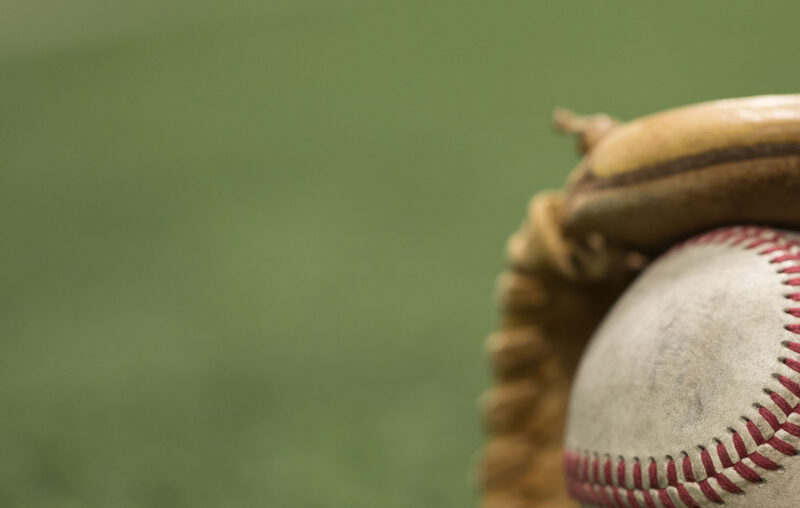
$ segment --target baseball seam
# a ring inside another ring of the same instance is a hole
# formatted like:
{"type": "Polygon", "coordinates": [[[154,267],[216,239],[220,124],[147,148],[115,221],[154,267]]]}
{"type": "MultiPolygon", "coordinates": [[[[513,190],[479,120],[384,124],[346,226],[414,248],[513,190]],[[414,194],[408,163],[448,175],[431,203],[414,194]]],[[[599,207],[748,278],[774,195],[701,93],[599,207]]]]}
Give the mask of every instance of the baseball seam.
{"type": "MultiPolygon", "coordinates": [[[[800,374],[800,360],[781,355],[777,360],[783,366],[771,376],[776,383],[775,389],[763,388],[774,407],[753,403],[754,417],[742,416],[743,430],[728,427],[725,438],[712,438],[715,445],[710,449],[699,444],[692,455],[682,450],[677,459],[667,455],[661,462],[654,457],[626,459],[625,457],[585,450],[564,452],[564,463],[568,491],[576,500],[601,506],[625,508],[677,508],[682,504],[691,508],[701,508],[699,502],[706,500],[716,504],[724,504],[723,495],[743,494],[746,484],[763,482],[760,470],[771,471],[783,470],[780,464],[781,457],[797,455],[800,447],[800,384],[785,374],[790,372],[800,374]]],[[[758,251],[757,255],[769,257],[769,263],[781,265],[775,273],[789,277],[781,281],[790,291],[784,295],[789,302],[800,302],[800,242],[787,240],[783,233],[761,227],[728,227],[715,230],[689,240],[673,248],[670,252],[690,245],[718,244],[758,251]]],[[[784,340],[781,344],[790,353],[800,354],[800,337],[797,342],[784,340]]],[[[800,319],[800,306],[783,309],[787,315],[800,319]]],[[[800,335],[800,322],[784,325],[785,330],[800,335]]]]}

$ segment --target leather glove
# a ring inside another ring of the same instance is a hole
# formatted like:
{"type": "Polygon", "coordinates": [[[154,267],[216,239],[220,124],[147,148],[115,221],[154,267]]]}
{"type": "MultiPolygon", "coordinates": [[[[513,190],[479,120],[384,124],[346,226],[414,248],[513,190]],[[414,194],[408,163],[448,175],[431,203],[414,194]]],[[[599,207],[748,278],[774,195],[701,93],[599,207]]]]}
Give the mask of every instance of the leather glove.
{"type": "Polygon", "coordinates": [[[500,328],[488,338],[487,348],[496,380],[481,400],[488,437],[478,470],[485,508],[574,506],[567,498],[562,472],[562,443],[565,413],[571,380],[582,350],[604,314],[647,261],[684,238],[719,225],[751,223],[800,228],[800,94],[722,100],[673,109],[622,124],[604,114],[580,117],[561,109],[554,114],[557,129],[576,135],[583,158],[568,179],[565,190],[541,192],[532,199],[522,226],[510,239],[507,248],[508,268],[499,278],[497,291],[502,308],[500,328]]]}

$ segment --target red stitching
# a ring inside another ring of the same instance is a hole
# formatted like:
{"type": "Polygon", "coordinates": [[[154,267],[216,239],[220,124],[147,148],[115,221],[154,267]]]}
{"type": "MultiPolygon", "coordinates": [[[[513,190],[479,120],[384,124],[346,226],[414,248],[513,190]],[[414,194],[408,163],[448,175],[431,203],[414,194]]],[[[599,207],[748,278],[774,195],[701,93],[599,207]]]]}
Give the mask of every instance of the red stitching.
{"type": "Polygon", "coordinates": [[[796,360],[788,358],[783,359],[783,363],[793,370],[800,373],[800,362],[796,360]]]}
{"type": "Polygon", "coordinates": [[[729,468],[733,466],[733,462],[730,458],[727,450],[722,442],[717,441],[717,448],[716,450],[724,469],[725,468],[729,468]]]}
{"type": "Polygon", "coordinates": [[[749,482],[754,483],[758,483],[762,481],[761,477],[752,469],[743,462],[738,462],[733,465],[733,469],[742,477],[749,482]]]}
{"type": "Polygon", "coordinates": [[[775,462],[769,459],[758,452],[753,452],[749,457],[756,465],[762,468],[769,470],[775,470],[779,467],[775,462]]]}
{"type": "Polygon", "coordinates": [[[778,376],[777,378],[780,383],[796,396],[800,398],[800,385],[797,383],[789,379],[784,376],[778,376]]]}
{"type": "Polygon", "coordinates": [[[663,505],[667,508],[676,508],[674,504],[672,502],[668,494],[666,489],[659,489],[658,492],[658,496],[663,505]]]}
{"type": "Polygon", "coordinates": [[[648,469],[649,477],[649,484],[650,488],[658,488],[659,484],[658,482],[657,465],[654,459],[651,458],[651,461],[648,469]]]}
{"type": "Polygon", "coordinates": [[[723,489],[729,492],[734,493],[742,493],[741,489],[737,486],[726,476],[722,473],[717,473],[714,477],[718,482],[723,489]]]}
{"type": "Polygon", "coordinates": [[[609,457],[604,464],[604,483],[610,485],[612,484],[611,465],[611,461],[609,457]]]}
{"type": "Polygon", "coordinates": [[[628,490],[626,496],[629,505],[633,508],[641,508],[641,506],[638,502],[634,494],[634,490],[628,490]]]}
{"type": "Polygon", "coordinates": [[[757,445],[764,444],[766,440],[758,427],[751,421],[747,419],[746,423],[746,427],[751,436],[757,445]]]}
{"type": "Polygon", "coordinates": [[[622,508],[626,507],[622,500],[620,496],[620,490],[618,487],[614,486],[612,489],[613,498],[614,498],[616,504],[614,505],[622,508]]]}
{"type": "Polygon", "coordinates": [[[691,508],[702,508],[691,496],[682,483],[677,485],[678,494],[680,498],[685,504],[691,508]]]}
{"type": "Polygon", "coordinates": [[[775,431],[780,430],[780,424],[778,420],[777,416],[765,407],[762,406],[757,409],[759,413],[765,421],[767,421],[771,428],[775,431]]]}
{"type": "Polygon", "coordinates": [[[748,454],[743,440],[738,432],[733,432],[732,437],[734,447],[739,455],[739,459],[742,460],[747,457],[748,454]]]}
{"type": "MultiPolygon", "coordinates": [[[[598,455],[594,453],[592,461],[589,450],[581,453],[566,451],[564,459],[569,494],[580,501],[611,507],[623,507],[642,508],[640,498],[647,508],[657,508],[653,495],[667,508],[676,508],[669,490],[687,506],[699,508],[698,500],[694,498],[687,488],[690,483],[696,485],[707,500],[717,504],[725,504],[719,490],[731,493],[741,493],[742,489],[725,474],[725,470],[732,470],[750,484],[763,481],[756,469],[775,470],[781,466],[757,450],[749,452],[742,436],[735,430],[729,428],[733,447],[739,458],[732,460],[725,443],[715,439],[715,451],[723,470],[718,472],[708,448],[700,447],[700,460],[706,477],[698,479],[690,456],[684,452],[681,462],[682,480],[678,478],[676,461],[671,457],[666,457],[665,468],[666,485],[659,485],[659,464],[650,456],[646,472],[648,484],[645,489],[641,461],[637,458],[627,462],[621,455],[616,465],[616,485],[612,473],[614,466],[610,456],[604,461],[601,475],[598,455]],[[630,464],[632,485],[629,485],[627,473],[630,464]],[[590,461],[592,470],[591,479],[589,473],[590,461]],[[716,480],[716,485],[710,482],[712,478],[716,480]]],[[[793,261],[799,264],[777,270],[782,274],[800,274],[800,240],[785,240],[785,235],[767,228],[751,227],[728,227],[702,234],[675,247],[671,251],[683,248],[687,245],[717,243],[751,249],[767,246],[758,255],[780,254],[771,259],[770,263],[793,261]]],[[[793,445],[777,437],[780,430],[800,439],[800,425],[781,420],[775,412],[759,404],[757,411],[763,421],[774,433],[768,440],[759,426],[748,418],[744,419],[747,432],[757,447],[768,446],[786,456],[793,456],[799,453],[793,445]]],[[[793,406],[781,395],[771,390],[764,390],[786,419],[793,413],[800,414],[800,403],[793,406]]],[[[780,374],[773,374],[773,378],[796,397],[800,398],[800,383],[780,374]]],[[[780,362],[793,371],[800,373],[800,361],[792,358],[779,358],[780,362]]],[[[789,351],[800,354],[800,342],[784,341],[783,346],[789,351]]],[[[800,286],[800,275],[782,281],[785,286],[795,288],[800,286]]],[[[790,332],[800,335],[800,323],[791,323],[783,327],[790,332]]],[[[785,314],[800,319],[800,307],[786,308],[785,314]]],[[[789,300],[800,303],[800,291],[784,295],[789,300]]]]}
{"type": "Polygon", "coordinates": [[[797,454],[797,450],[793,446],[786,442],[776,437],[772,437],[767,441],[767,445],[768,444],[781,453],[788,456],[793,456],[797,454]]]}
{"type": "MultiPolygon", "coordinates": [[[[692,467],[691,460],[689,456],[685,454],[682,465],[684,476],[687,480],[687,481],[694,482],[696,481],[692,467]]],[[[670,484],[672,485],[677,484],[677,478],[674,472],[674,465],[673,467],[673,478],[670,484]]]]}
{"type": "Polygon", "coordinates": [[[597,489],[601,503],[605,506],[614,506],[611,502],[610,498],[607,496],[606,489],[598,485],[597,489]]]}
{"type": "Polygon", "coordinates": [[[667,463],[667,485],[674,486],[678,484],[676,466],[674,460],[670,457],[667,463]]]}
{"type": "Polygon", "coordinates": [[[707,449],[703,448],[701,450],[701,461],[704,467],[707,476],[711,477],[716,474],[715,468],[712,460],[710,454],[707,449]]]}
{"type": "Polygon", "coordinates": [[[796,437],[800,437],[800,426],[787,422],[783,425],[783,430],[792,435],[796,437]]]}
{"type": "Polygon", "coordinates": [[[715,503],[722,503],[723,501],[721,497],[709,484],[708,480],[704,480],[698,483],[701,490],[706,497],[715,503]]]}
{"type": "Polygon", "coordinates": [[[591,482],[593,483],[590,474],[590,467],[591,459],[587,450],[587,455],[583,459],[581,463],[582,473],[582,477],[584,481],[591,482]]]}
{"type": "Polygon", "coordinates": [[[791,406],[782,396],[775,392],[769,391],[769,395],[773,402],[781,409],[785,416],[789,416],[793,412],[793,408],[791,406]]]}
{"type": "Polygon", "coordinates": [[[633,471],[634,486],[637,490],[641,490],[643,488],[642,477],[641,465],[637,457],[634,462],[633,471]]]}
{"type": "MultiPolygon", "coordinates": [[[[800,260],[800,255],[792,254],[789,254],[781,256],[775,258],[770,261],[772,263],[779,263],[787,261],[796,261],[800,260]]],[[[769,251],[765,251],[761,254],[767,254],[772,253],[769,251]]]]}

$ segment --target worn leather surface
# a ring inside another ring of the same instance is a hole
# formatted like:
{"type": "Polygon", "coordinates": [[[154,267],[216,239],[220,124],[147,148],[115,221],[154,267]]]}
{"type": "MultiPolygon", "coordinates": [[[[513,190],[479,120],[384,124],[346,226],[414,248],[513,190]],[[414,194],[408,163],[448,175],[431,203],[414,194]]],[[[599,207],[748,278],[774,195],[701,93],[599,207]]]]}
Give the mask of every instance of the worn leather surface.
{"type": "Polygon", "coordinates": [[[597,140],[571,176],[565,213],[565,229],[572,233],[599,232],[611,241],[633,248],[657,251],[686,236],[718,225],[753,222],[782,225],[796,225],[800,220],[800,200],[796,197],[800,189],[800,95],[781,95],[722,100],[678,108],[651,115],[604,130],[604,138],[597,140]]]}
{"type": "MultiPolygon", "coordinates": [[[[678,478],[701,506],[714,506],[698,489],[696,482],[708,477],[701,458],[702,449],[710,450],[716,469],[742,488],[742,494],[730,494],[711,481],[727,506],[788,508],[800,506],[800,457],[787,456],[766,444],[758,446],[747,427],[747,419],[757,425],[766,440],[775,435],[796,449],[800,446],[800,439],[781,430],[776,432],[758,410],[766,407],[782,422],[800,423],[800,414],[787,417],[767,392],[777,393],[794,408],[800,400],[775,378],[776,372],[800,383],[800,374],[786,365],[782,358],[800,359],[800,355],[785,347],[800,338],[784,326],[800,322],[800,318],[787,314],[785,309],[799,304],[786,299],[795,287],[784,284],[792,275],[778,273],[782,269],[800,264],[798,260],[770,262],[783,254],[800,252],[798,247],[762,255],[767,248],[800,239],[800,235],[789,234],[777,244],[767,241],[748,249],[755,239],[770,238],[770,230],[759,230],[734,245],[737,235],[710,237],[672,250],[650,265],[615,304],[590,341],[578,368],[569,403],[565,450],[603,462],[610,459],[615,473],[610,483],[629,490],[635,488],[630,465],[637,461],[646,465],[655,460],[662,488],[667,486],[666,468],[670,458],[677,462],[678,478]],[[738,456],[731,438],[734,432],[742,437],[750,453],[756,450],[775,461],[782,470],[771,471],[753,466],[764,483],[745,482],[731,467],[725,468],[715,450],[721,441],[735,461],[738,456]],[[680,468],[685,455],[690,458],[696,481],[688,481],[680,468]],[[627,464],[625,484],[620,486],[615,474],[620,460],[627,464]]],[[[676,506],[686,506],[674,488],[668,492],[676,506]]]]}

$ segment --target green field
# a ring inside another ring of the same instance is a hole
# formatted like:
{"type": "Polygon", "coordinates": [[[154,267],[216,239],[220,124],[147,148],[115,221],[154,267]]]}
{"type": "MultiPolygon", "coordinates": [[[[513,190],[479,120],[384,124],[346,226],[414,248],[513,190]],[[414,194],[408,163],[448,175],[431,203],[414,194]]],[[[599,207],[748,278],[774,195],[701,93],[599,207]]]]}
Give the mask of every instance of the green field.
{"type": "Polygon", "coordinates": [[[481,341],[494,324],[493,281],[502,264],[503,241],[521,220],[527,199],[538,189],[558,186],[576,161],[571,142],[550,132],[550,111],[561,104],[585,113],[603,110],[625,119],[683,103],[729,96],[798,91],[796,2],[673,3],[338,1],[197,2],[4,0],[0,8],[0,345],[0,507],[69,507],[456,507],[473,505],[476,498],[468,472],[481,438],[475,399],[489,381],[481,341]]]}

